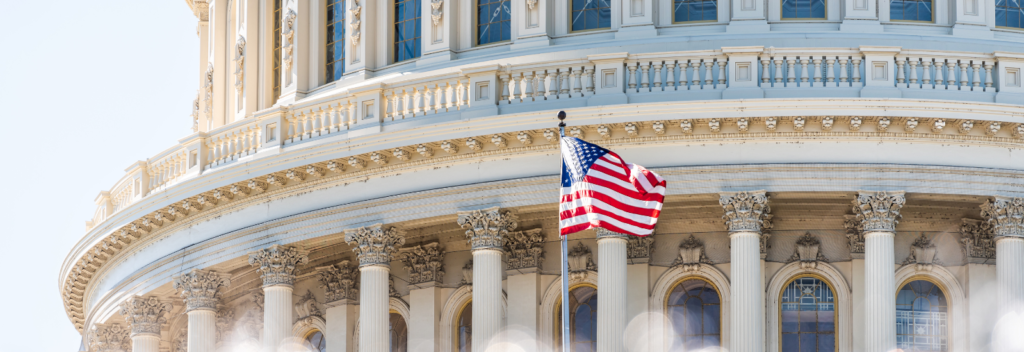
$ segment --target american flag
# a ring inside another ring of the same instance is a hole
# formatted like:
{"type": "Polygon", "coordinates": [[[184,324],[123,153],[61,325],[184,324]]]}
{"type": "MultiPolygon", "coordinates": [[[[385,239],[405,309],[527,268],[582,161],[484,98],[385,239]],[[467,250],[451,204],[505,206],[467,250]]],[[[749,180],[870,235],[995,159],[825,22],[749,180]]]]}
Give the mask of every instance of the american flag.
{"type": "Polygon", "coordinates": [[[610,231],[638,236],[646,236],[652,234],[663,204],[666,182],[663,178],[641,166],[624,162],[616,153],[573,137],[562,137],[561,141],[562,169],[560,211],[560,222],[561,236],[588,229],[601,227],[610,231]]]}

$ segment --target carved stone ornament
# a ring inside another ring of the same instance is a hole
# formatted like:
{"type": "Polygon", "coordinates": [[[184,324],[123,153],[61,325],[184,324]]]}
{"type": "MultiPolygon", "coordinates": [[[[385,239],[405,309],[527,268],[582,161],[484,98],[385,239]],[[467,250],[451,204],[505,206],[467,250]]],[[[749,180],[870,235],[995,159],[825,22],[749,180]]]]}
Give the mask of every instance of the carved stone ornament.
{"type": "Polygon", "coordinates": [[[827,262],[827,260],[820,251],[820,241],[809,233],[805,233],[796,243],[796,252],[789,258],[788,262],[800,261],[801,268],[808,269],[816,268],[819,262],[827,262]]]}
{"type": "Polygon", "coordinates": [[[631,137],[635,137],[637,136],[639,132],[639,128],[637,124],[633,122],[630,122],[625,124],[624,129],[627,135],[631,137]]]}
{"type": "Polygon", "coordinates": [[[861,222],[863,232],[895,232],[895,227],[900,217],[900,211],[905,202],[904,191],[892,192],[879,191],[881,192],[860,191],[853,203],[854,204],[853,211],[856,215],[856,219],[861,222]]]}
{"type": "Polygon", "coordinates": [[[442,141],[441,146],[442,150],[449,154],[454,154],[458,153],[458,147],[456,144],[452,143],[449,141],[442,141]]]}
{"type": "Polygon", "coordinates": [[[234,60],[235,64],[235,86],[236,90],[240,95],[243,89],[244,77],[245,49],[246,42],[244,37],[239,36],[235,48],[235,56],[234,60]]]}
{"type": "Polygon", "coordinates": [[[507,139],[500,135],[496,134],[492,136],[491,141],[495,146],[499,148],[503,148],[507,147],[507,139]]]}
{"type": "Polygon", "coordinates": [[[409,284],[418,284],[430,282],[435,282],[439,283],[443,281],[444,271],[443,266],[444,252],[437,242],[424,245],[419,245],[401,250],[401,259],[410,275],[409,284]]]}
{"type": "Polygon", "coordinates": [[[719,133],[721,130],[721,121],[718,119],[713,119],[715,118],[708,120],[708,126],[712,133],[719,133]]]}
{"type": "Polygon", "coordinates": [[[855,215],[845,215],[844,227],[846,230],[846,236],[848,240],[848,245],[851,253],[858,253],[863,254],[865,251],[865,240],[863,230],[862,222],[858,220],[855,215]]]}
{"type": "Polygon", "coordinates": [[[199,309],[216,310],[221,292],[220,288],[226,287],[230,285],[230,280],[226,277],[229,275],[210,271],[193,269],[189,272],[175,277],[173,284],[174,289],[178,291],[186,304],[186,312],[199,309]]]}
{"type": "Polygon", "coordinates": [[[197,0],[193,2],[194,7],[193,8],[194,15],[198,18],[199,21],[205,22],[209,20],[209,5],[208,0],[197,0]]]}
{"type": "Polygon", "coordinates": [[[627,234],[619,233],[608,230],[604,228],[596,228],[595,231],[597,239],[610,238],[619,238],[626,239],[630,236],[627,234]]]}
{"type": "Polygon", "coordinates": [[[397,228],[391,227],[385,230],[382,224],[375,224],[367,227],[345,230],[345,239],[352,248],[353,252],[357,255],[360,266],[369,266],[374,265],[389,266],[398,250],[405,242],[405,238],[404,233],[397,228]]]}
{"type": "Polygon", "coordinates": [[[944,119],[937,119],[933,121],[933,125],[931,129],[933,133],[941,133],[945,127],[946,123],[944,119]]]}
{"type": "Polygon", "coordinates": [[[361,15],[361,8],[359,0],[352,0],[352,4],[349,10],[351,21],[349,24],[349,38],[352,46],[357,46],[359,42],[361,35],[360,29],[361,21],[360,19],[361,15]]]}
{"type": "Polygon", "coordinates": [[[539,268],[543,258],[543,242],[542,229],[532,229],[532,230],[513,232],[508,234],[504,237],[504,248],[508,256],[507,265],[507,270],[515,270],[529,268],[539,268]]]}
{"type": "Polygon", "coordinates": [[[443,14],[443,0],[431,0],[431,19],[434,26],[438,26],[440,24],[443,14]]]}
{"type": "Polygon", "coordinates": [[[90,346],[89,351],[94,352],[128,352],[132,350],[132,344],[129,335],[129,329],[117,323],[112,324],[96,324],[90,334],[90,346]]]}
{"type": "Polygon", "coordinates": [[[592,259],[592,253],[588,246],[585,245],[581,242],[577,242],[577,245],[572,248],[567,255],[569,276],[570,280],[582,280],[588,276],[588,271],[597,269],[595,264],[592,259]]]}
{"type": "Polygon", "coordinates": [[[183,328],[178,330],[171,342],[171,352],[187,352],[188,339],[187,338],[187,328],[183,328]]]}
{"type": "Polygon", "coordinates": [[[257,291],[249,295],[249,305],[241,317],[236,323],[236,328],[235,332],[239,340],[253,339],[258,341],[262,339],[263,323],[264,314],[263,310],[264,294],[258,289],[257,291]]]}
{"type": "Polygon", "coordinates": [[[222,306],[216,313],[216,320],[215,341],[219,344],[227,341],[233,325],[234,323],[234,312],[232,309],[222,306]]]}
{"type": "Polygon", "coordinates": [[[993,232],[996,237],[1024,237],[1024,198],[995,197],[981,205],[981,216],[987,219],[988,223],[992,226],[993,232]]]}
{"type": "Polygon", "coordinates": [[[466,146],[470,149],[476,151],[478,151],[482,149],[482,143],[480,142],[475,138],[468,138],[466,141],[466,146]]]}
{"type": "Polygon", "coordinates": [[[653,251],[654,235],[648,236],[629,236],[627,240],[627,259],[645,262],[649,259],[653,251]]]}
{"type": "Polygon", "coordinates": [[[910,249],[910,253],[902,265],[916,264],[916,270],[920,271],[925,270],[930,270],[933,264],[943,264],[936,257],[937,249],[930,239],[928,239],[923,233],[922,235],[913,242],[910,249]]]}
{"type": "Polygon", "coordinates": [[[700,264],[714,264],[706,257],[703,244],[692,235],[688,236],[690,237],[681,242],[679,249],[679,254],[671,266],[673,267],[680,266],[686,271],[695,271],[699,270],[700,264]]]}
{"type": "Polygon", "coordinates": [[[463,285],[472,285],[473,279],[473,262],[471,258],[467,263],[462,269],[463,278],[460,284],[463,285]]]}
{"type": "Polygon", "coordinates": [[[522,131],[517,134],[517,138],[524,146],[528,146],[532,144],[533,140],[531,135],[525,131],[522,131]]]}
{"type": "Polygon", "coordinates": [[[599,125],[597,129],[599,135],[601,135],[603,139],[609,139],[611,138],[610,129],[607,125],[599,125]]]}
{"type": "Polygon", "coordinates": [[[657,135],[661,135],[665,134],[666,131],[666,127],[663,121],[656,121],[651,124],[652,128],[657,135]]]}
{"type": "Polygon", "coordinates": [[[880,132],[886,132],[889,127],[891,124],[891,119],[890,119],[886,117],[882,117],[877,120],[877,130],[880,132]]]}
{"type": "Polygon", "coordinates": [[[916,118],[909,118],[905,120],[904,128],[905,132],[910,133],[914,133],[919,124],[919,120],[916,118]]]}
{"type": "Polygon", "coordinates": [[[462,211],[457,213],[457,222],[462,228],[466,229],[466,236],[473,250],[486,249],[496,249],[501,250],[504,243],[504,238],[511,231],[515,230],[518,225],[516,215],[510,212],[501,212],[498,206],[486,209],[469,211],[462,211]]]}
{"type": "Polygon", "coordinates": [[[768,197],[764,191],[751,191],[753,192],[741,191],[743,192],[725,193],[720,193],[720,205],[725,209],[724,219],[729,232],[753,232],[760,233],[763,227],[770,227],[770,217],[766,217],[770,212],[770,208],[768,204],[768,197]]]}
{"type": "Polygon", "coordinates": [[[353,302],[358,300],[359,295],[357,286],[359,282],[357,278],[358,273],[358,269],[351,266],[349,260],[344,260],[334,265],[316,268],[319,275],[320,287],[325,290],[325,298],[328,303],[339,301],[348,300],[353,302]]]}
{"type": "Polygon", "coordinates": [[[550,142],[554,142],[558,137],[557,133],[552,130],[548,129],[543,131],[543,134],[544,138],[550,142]]]}
{"type": "Polygon", "coordinates": [[[684,133],[689,134],[693,133],[693,125],[692,121],[688,119],[681,120],[680,127],[684,133]]]}
{"type": "Polygon", "coordinates": [[[740,132],[748,132],[749,128],[750,120],[746,118],[740,118],[736,120],[737,129],[738,128],[740,132]]]}
{"type": "Polygon", "coordinates": [[[862,125],[863,121],[864,120],[860,117],[855,116],[850,118],[849,123],[849,129],[852,131],[859,131],[859,130],[862,125]]]}
{"type": "Polygon", "coordinates": [[[399,293],[395,287],[395,284],[393,276],[389,276],[389,297],[401,298],[401,294],[399,293]]]}
{"type": "Polygon", "coordinates": [[[319,307],[311,290],[307,290],[307,293],[300,298],[297,303],[294,304],[294,309],[299,321],[303,320],[310,317],[323,317],[323,313],[319,307]]]}
{"type": "Polygon", "coordinates": [[[775,117],[768,117],[763,121],[765,121],[766,129],[770,132],[775,132],[777,128],[778,124],[778,119],[775,117]]]}
{"type": "Polygon", "coordinates": [[[573,137],[580,139],[584,139],[585,137],[585,133],[583,129],[577,126],[570,128],[570,129],[568,134],[573,137]]]}
{"type": "Polygon", "coordinates": [[[988,259],[994,259],[996,255],[994,235],[991,224],[985,221],[970,219],[962,219],[960,230],[960,243],[963,254],[968,263],[980,258],[982,262],[988,259]]]}
{"type": "Polygon", "coordinates": [[[538,2],[538,0],[527,0],[526,3],[528,7],[529,10],[531,10],[535,9],[538,2]]]}
{"type": "Polygon", "coordinates": [[[205,78],[203,87],[204,93],[203,99],[205,106],[204,112],[209,113],[211,112],[212,108],[214,69],[213,63],[209,64],[204,76],[205,78]]]}
{"type": "Polygon", "coordinates": [[[120,305],[120,313],[131,328],[131,336],[142,334],[151,334],[159,336],[161,328],[167,321],[167,315],[173,306],[170,303],[162,302],[154,296],[147,297],[133,296],[120,305]]]}
{"type": "Polygon", "coordinates": [[[249,253],[249,264],[255,266],[260,273],[264,287],[279,285],[292,286],[294,282],[296,265],[308,263],[308,252],[291,246],[284,246],[275,244],[267,248],[249,253]]]}
{"type": "Polygon", "coordinates": [[[196,96],[192,104],[192,114],[191,114],[193,122],[192,128],[192,132],[199,132],[199,122],[200,100],[200,93],[201,92],[197,91],[196,96]]]}
{"type": "MultiPolygon", "coordinates": [[[[284,14],[282,21],[281,36],[282,34],[282,43],[281,47],[283,72],[289,72],[292,66],[294,55],[293,56],[294,46],[294,39],[296,24],[295,24],[297,15],[294,10],[289,9],[284,14]]],[[[286,78],[291,74],[285,73],[286,78]]]]}

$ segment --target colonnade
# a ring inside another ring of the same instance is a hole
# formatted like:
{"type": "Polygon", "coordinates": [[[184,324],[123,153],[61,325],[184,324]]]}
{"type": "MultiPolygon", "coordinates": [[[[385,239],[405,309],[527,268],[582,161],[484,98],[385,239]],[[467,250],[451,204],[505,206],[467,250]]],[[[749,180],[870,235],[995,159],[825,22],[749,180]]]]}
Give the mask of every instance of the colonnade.
{"type": "MultiPolygon", "coordinates": [[[[327,290],[326,332],[339,352],[354,344],[342,336],[353,329],[348,306],[358,293],[360,329],[357,338],[360,352],[391,352],[389,329],[389,287],[390,265],[406,241],[401,230],[377,225],[345,231],[345,238],[358,258],[359,290],[354,285],[355,270],[346,261],[318,269],[327,290]]],[[[758,352],[765,351],[765,294],[762,271],[765,231],[772,229],[769,199],[765,191],[720,193],[720,201],[730,238],[731,272],[730,351],[758,352]]],[[[864,254],[864,351],[887,352],[896,349],[894,255],[895,228],[906,200],[903,192],[861,192],[853,203],[855,225],[862,235],[864,254]]],[[[496,208],[459,212],[457,223],[465,229],[472,251],[473,352],[493,351],[490,347],[501,343],[506,319],[503,307],[502,256],[509,240],[524,249],[542,243],[539,232],[514,232],[518,223],[515,214],[496,208]]],[[[308,262],[308,253],[292,246],[275,245],[249,254],[249,262],[260,272],[264,294],[263,352],[274,352],[292,333],[292,290],[297,266],[308,262]]],[[[600,274],[598,284],[597,346],[599,352],[625,352],[624,334],[627,321],[627,235],[601,230],[597,232],[600,274]]],[[[1024,304],[1024,199],[994,197],[981,206],[983,215],[993,227],[996,244],[997,295],[999,307],[1021,309],[1024,304]]],[[[188,352],[214,352],[216,341],[216,311],[221,290],[231,284],[227,274],[195,269],[174,278],[174,287],[183,299],[188,317],[188,352]]],[[[159,352],[159,331],[172,305],[152,297],[134,296],[122,304],[121,313],[129,324],[134,352],[159,352]]],[[[442,302],[433,285],[444,274],[436,271],[415,281],[414,295],[433,294],[427,301],[442,302]]],[[[517,254],[507,262],[510,269],[522,270],[537,266],[538,252],[529,256],[517,254]]],[[[439,316],[438,309],[414,308],[414,315],[423,315],[429,322],[439,316]]],[[[507,322],[536,321],[537,314],[521,317],[510,313],[507,322]]],[[[422,339],[435,339],[445,332],[434,329],[422,339]]],[[[536,271],[526,270],[530,275],[536,285],[536,271]]],[[[525,275],[514,280],[529,285],[525,275]]],[[[535,298],[523,306],[537,306],[535,298]]]]}

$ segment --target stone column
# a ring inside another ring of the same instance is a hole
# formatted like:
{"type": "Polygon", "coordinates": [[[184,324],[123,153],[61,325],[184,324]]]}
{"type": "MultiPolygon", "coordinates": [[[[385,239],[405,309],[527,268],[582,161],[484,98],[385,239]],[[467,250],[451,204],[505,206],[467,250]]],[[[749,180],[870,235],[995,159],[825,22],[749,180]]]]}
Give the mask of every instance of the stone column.
{"type": "Polygon", "coordinates": [[[161,302],[154,296],[144,298],[140,296],[133,296],[121,304],[120,313],[131,328],[132,352],[159,352],[160,330],[167,321],[166,316],[172,308],[171,303],[161,302]]]}
{"type": "Polygon", "coordinates": [[[194,269],[191,272],[175,277],[173,285],[175,290],[179,291],[186,304],[186,314],[188,315],[187,344],[189,352],[214,352],[216,345],[216,311],[220,296],[220,288],[230,285],[229,275],[210,271],[194,269]]]}
{"type": "Polygon", "coordinates": [[[888,352],[896,349],[895,294],[895,270],[894,247],[895,227],[900,216],[899,212],[905,202],[904,192],[876,192],[860,191],[854,202],[853,210],[864,234],[864,309],[865,317],[864,344],[866,352],[888,352]]]}
{"type": "Polygon", "coordinates": [[[624,336],[624,341],[629,351],[643,351],[643,346],[650,346],[650,351],[658,351],[655,346],[662,346],[661,342],[641,341],[645,339],[653,340],[650,328],[650,316],[644,317],[644,313],[649,310],[650,272],[649,260],[653,251],[654,235],[644,237],[632,236],[628,238],[626,255],[628,260],[626,282],[627,309],[626,314],[626,332],[624,336]]]}
{"type": "Polygon", "coordinates": [[[626,296],[626,269],[627,263],[626,252],[628,235],[609,231],[599,227],[596,231],[598,247],[598,305],[600,309],[597,319],[597,352],[624,352],[623,333],[625,331],[627,303],[626,296]]]}
{"type": "Polygon", "coordinates": [[[994,197],[981,206],[981,214],[989,223],[995,236],[997,289],[997,304],[1003,311],[1012,309],[1019,312],[1024,306],[1024,198],[1016,198],[994,197]]]}
{"type": "Polygon", "coordinates": [[[508,293],[508,309],[507,325],[510,330],[515,329],[523,333],[527,334],[527,338],[508,342],[518,344],[523,350],[531,351],[540,349],[537,333],[539,322],[538,308],[540,304],[541,286],[539,267],[543,259],[543,240],[542,229],[532,229],[532,230],[511,232],[505,238],[505,251],[507,255],[507,262],[506,269],[508,293]]]}
{"type": "Polygon", "coordinates": [[[393,227],[384,230],[381,223],[367,227],[345,230],[345,239],[358,257],[360,274],[360,300],[359,321],[360,327],[358,339],[360,352],[390,352],[389,325],[389,286],[390,264],[398,250],[405,242],[404,234],[398,229],[393,227]]]}
{"type": "MultiPolygon", "coordinates": [[[[857,220],[855,215],[846,215],[844,225],[851,255],[852,273],[852,316],[852,336],[864,336],[864,330],[866,326],[864,309],[865,299],[865,243],[864,234],[862,229],[861,222],[857,220]]],[[[858,338],[853,338],[853,351],[863,351],[865,348],[864,339],[858,338]]]]}
{"type": "Polygon", "coordinates": [[[410,303],[410,311],[409,326],[414,328],[409,330],[408,341],[408,352],[431,352],[438,351],[441,334],[438,323],[440,319],[445,297],[442,293],[440,285],[443,281],[444,272],[443,268],[444,250],[437,242],[403,249],[401,259],[409,273],[410,303]]]}
{"type": "Polygon", "coordinates": [[[328,352],[346,352],[352,350],[354,339],[351,334],[354,329],[359,291],[357,287],[357,270],[351,266],[347,259],[334,265],[315,268],[318,272],[321,286],[325,291],[325,318],[327,331],[324,332],[326,339],[331,342],[327,347],[328,352]]]}
{"type": "Polygon", "coordinates": [[[466,235],[471,245],[473,257],[473,290],[472,295],[473,309],[472,313],[473,325],[472,334],[473,352],[486,352],[490,345],[500,343],[497,338],[502,326],[502,264],[501,260],[504,238],[517,227],[517,217],[509,212],[501,212],[498,207],[480,210],[459,212],[457,222],[462,228],[467,228],[466,235]]]}
{"type": "Polygon", "coordinates": [[[292,310],[293,306],[292,295],[296,265],[308,263],[308,252],[289,246],[283,246],[275,244],[267,248],[249,253],[249,264],[255,266],[260,273],[263,282],[264,302],[264,323],[263,350],[269,352],[276,352],[283,341],[292,335],[292,310]]]}
{"type": "Polygon", "coordinates": [[[761,233],[763,227],[770,227],[768,197],[764,190],[747,192],[720,193],[720,202],[725,212],[724,219],[728,229],[731,243],[730,266],[731,270],[730,277],[732,284],[730,316],[731,332],[730,349],[735,352],[759,352],[764,350],[764,323],[765,319],[763,294],[764,288],[761,261],[761,233]]]}

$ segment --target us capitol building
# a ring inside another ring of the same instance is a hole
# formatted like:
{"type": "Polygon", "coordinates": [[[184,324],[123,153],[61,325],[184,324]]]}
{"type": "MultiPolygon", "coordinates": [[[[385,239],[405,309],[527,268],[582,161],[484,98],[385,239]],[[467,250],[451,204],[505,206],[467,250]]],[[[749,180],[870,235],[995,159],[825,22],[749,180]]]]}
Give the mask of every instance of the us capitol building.
{"type": "Polygon", "coordinates": [[[560,351],[560,250],[558,232],[558,110],[568,113],[566,133],[603,146],[662,175],[668,182],[666,201],[654,236],[643,238],[592,229],[569,236],[570,336],[572,351],[621,352],[690,351],[776,352],[783,351],[1024,351],[1024,8],[1013,0],[185,0],[197,19],[196,97],[191,106],[192,133],[127,168],[123,177],[95,198],[97,209],[59,271],[59,289],[68,318],[83,336],[81,352],[479,352],[560,351]]]}

